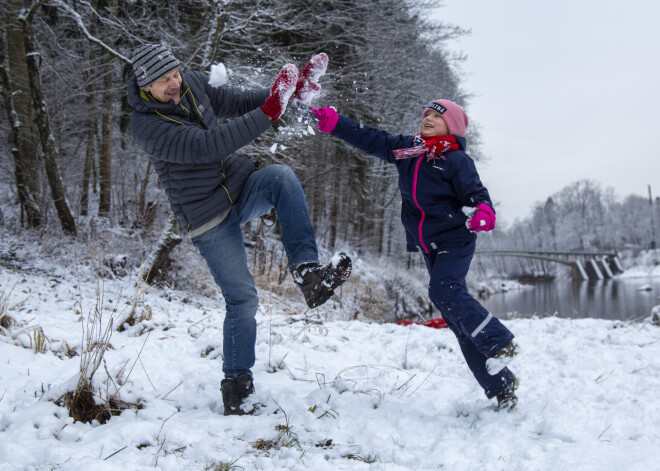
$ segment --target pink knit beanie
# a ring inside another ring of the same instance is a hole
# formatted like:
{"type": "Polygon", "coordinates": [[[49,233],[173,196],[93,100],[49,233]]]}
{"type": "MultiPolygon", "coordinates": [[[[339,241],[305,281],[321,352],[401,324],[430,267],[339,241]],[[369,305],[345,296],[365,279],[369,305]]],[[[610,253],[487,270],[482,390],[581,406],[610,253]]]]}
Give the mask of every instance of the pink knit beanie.
{"type": "Polygon", "coordinates": [[[441,114],[447,126],[449,134],[464,137],[468,123],[468,117],[464,110],[457,104],[449,100],[443,99],[439,100],[434,100],[424,109],[423,116],[429,108],[441,114]]]}

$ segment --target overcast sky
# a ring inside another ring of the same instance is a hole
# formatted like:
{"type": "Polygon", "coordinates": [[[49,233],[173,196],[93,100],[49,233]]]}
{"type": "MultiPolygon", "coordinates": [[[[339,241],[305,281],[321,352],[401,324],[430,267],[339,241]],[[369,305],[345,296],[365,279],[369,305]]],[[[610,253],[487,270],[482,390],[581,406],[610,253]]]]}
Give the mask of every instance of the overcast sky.
{"type": "Polygon", "coordinates": [[[593,179],[604,188],[613,187],[620,200],[631,193],[647,196],[650,184],[654,198],[660,194],[660,2],[649,0],[560,0],[539,2],[527,0],[447,0],[437,15],[439,19],[471,30],[471,34],[449,44],[450,48],[468,56],[462,67],[465,89],[474,95],[468,106],[468,115],[481,129],[484,153],[489,160],[477,166],[495,204],[498,216],[509,223],[529,215],[534,205],[579,179],[593,179]]]}

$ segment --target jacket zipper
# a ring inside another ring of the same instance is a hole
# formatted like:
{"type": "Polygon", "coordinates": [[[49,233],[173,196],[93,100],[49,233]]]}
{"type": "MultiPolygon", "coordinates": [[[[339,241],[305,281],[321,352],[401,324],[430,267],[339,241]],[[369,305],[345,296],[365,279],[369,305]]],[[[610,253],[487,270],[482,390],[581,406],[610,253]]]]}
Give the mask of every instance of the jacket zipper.
{"type": "Polygon", "coordinates": [[[421,155],[416,164],[414,174],[413,185],[412,192],[413,200],[415,204],[421,213],[420,221],[418,227],[418,234],[420,243],[425,253],[429,253],[429,251],[425,244],[423,240],[422,233],[422,229],[425,218],[425,213],[421,207],[417,199],[417,185],[418,179],[419,167],[425,155],[421,155]]]}

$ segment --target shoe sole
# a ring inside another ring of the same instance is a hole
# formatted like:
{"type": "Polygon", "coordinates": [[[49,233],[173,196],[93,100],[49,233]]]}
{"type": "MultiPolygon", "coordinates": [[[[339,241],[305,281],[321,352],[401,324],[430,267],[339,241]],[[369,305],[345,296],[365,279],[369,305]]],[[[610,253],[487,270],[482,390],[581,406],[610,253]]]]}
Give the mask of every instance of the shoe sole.
{"type": "Polygon", "coordinates": [[[334,290],[341,285],[350,277],[352,270],[352,263],[350,257],[343,252],[335,254],[327,267],[322,280],[321,285],[327,289],[323,292],[313,301],[307,303],[309,308],[315,308],[320,306],[326,302],[334,294],[334,290]]]}
{"type": "Polygon", "coordinates": [[[352,263],[350,258],[344,253],[342,252],[335,255],[326,269],[326,274],[329,270],[329,276],[325,275],[323,283],[329,290],[333,290],[342,284],[350,277],[352,270],[352,263]],[[330,283],[327,282],[326,278],[330,278],[330,283]]]}

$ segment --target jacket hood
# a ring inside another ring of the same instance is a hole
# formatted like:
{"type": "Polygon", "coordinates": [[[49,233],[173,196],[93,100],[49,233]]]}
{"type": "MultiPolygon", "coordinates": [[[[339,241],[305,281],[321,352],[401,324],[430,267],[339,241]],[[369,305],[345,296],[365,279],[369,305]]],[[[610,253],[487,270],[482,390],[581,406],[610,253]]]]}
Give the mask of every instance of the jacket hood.
{"type": "Polygon", "coordinates": [[[456,139],[460,149],[461,150],[465,151],[466,149],[467,144],[466,143],[466,138],[462,136],[454,136],[456,139]]]}

